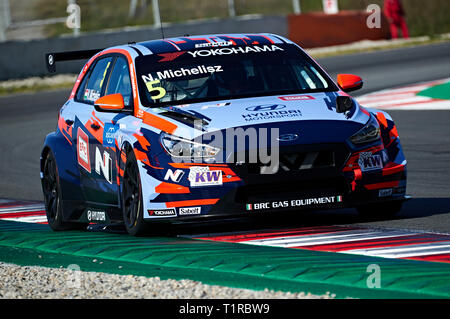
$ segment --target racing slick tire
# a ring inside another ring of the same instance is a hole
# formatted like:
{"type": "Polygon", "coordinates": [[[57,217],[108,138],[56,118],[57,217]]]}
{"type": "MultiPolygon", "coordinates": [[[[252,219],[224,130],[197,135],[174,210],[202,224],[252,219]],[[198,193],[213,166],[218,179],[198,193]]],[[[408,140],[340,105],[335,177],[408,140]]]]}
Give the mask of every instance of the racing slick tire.
{"type": "Polygon", "coordinates": [[[397,213],[401,211],[403,202],[399,201],[394,201],[396,202],[391,202],[375,204],[366,205],[357,207],[358,215],[364,219],[380,219],[393,218],[397,213]]]}
{"type": "Polygon", "coordinates": [[[56,231],[77,230],[87,229],[88,223],[81,223],[67,222],[63,220],[61,200],[61,190],[58,172],[58,169],[56,161],[52,151],[49,151],[46,156],[43,169],[42,188],[43,188],[44,200],[46,211],[47,221],[52,230],[56,231]]]}
{"type": "Polygon", "coordinates": [[[138,166],[134,152],[130,149],[127,153],[126,159],[127,158],[124,170],[124,174],[122,180],[122,189],[121,196],[123,219],[126,230],[130,235],[137,236],[141,236],[146,234],[148,230],[148,226],[143,218],[143,201],[141,181],[138,166]]]}

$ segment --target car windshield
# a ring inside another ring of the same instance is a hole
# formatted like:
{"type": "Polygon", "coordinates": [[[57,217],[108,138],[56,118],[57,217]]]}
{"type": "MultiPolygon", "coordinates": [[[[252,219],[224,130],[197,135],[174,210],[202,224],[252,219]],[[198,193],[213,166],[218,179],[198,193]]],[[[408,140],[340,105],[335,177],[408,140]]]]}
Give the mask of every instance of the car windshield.
{"type": "Polygon", "coordinates": [[[143,104],[148,107],[156,107],[168,104],[172,105],[257,96],[265,96],[290,93],[290,94],[320,92],[337,90],[336,86],[315,62],[294,45],[290,44],[270,44],[266,45],[233,46],[214,48],[205,48],[144,56],[136,58],[136,66],[140,93],[143,104]]]}

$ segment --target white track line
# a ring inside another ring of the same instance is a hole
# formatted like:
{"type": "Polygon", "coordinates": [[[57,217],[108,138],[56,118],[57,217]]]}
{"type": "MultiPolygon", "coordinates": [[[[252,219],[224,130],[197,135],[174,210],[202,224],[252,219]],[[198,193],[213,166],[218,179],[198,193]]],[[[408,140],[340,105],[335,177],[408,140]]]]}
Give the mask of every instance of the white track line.
{"type": "Polygon", "coordinates": [[[391,247],[376,248],[366,249],[357,249],[353,250],[341,251],[343,253],[362,255],[390,258],[405,258],[410,257],[431,255],[442,254],[450,253],[450,241],[443,242],[439,242],[411,245],[391,247]]]}
{"type": "Polygon", "coordinates": [[[20,217],[8,218],[2,219],[0,220],[7,221],[21,222],[30,223],[38,223],[47,222],[47,219],[45,215],[38,215],[36,216],[32,216],[20,217]]]}
{"type": "Polygon", "coordinates": [[[450,100],[442,100],[416,95],[421,91],[431,87],[449,82],[450,78],[446,79],[413,85],[399,88],[384,90],[357,97],[357,100],[362,106],[370,108],[392,110],[446,110],[450,109],[450,100]]]}
{"type": "Polygon", "coordinates": [[[418,233],[407,233],[403,231],[377,231],[357,230],[355,231],[344,231],[336,233],[303,236],[283,237],[271,239],[254,240],[242,242],[242,243],[256,245],[281,247],[297,247],[330,244],[346,242],[359,241],[406,236],[415,235],[418,233]]]}
{"type": "Polygon", "coordinates": [[[21,206],[17,207],[1,208],[0,209],[0,216],[1,214],[14,213],[28,212],[39,211],[45,211],[45,206],[40,204],[39,205],[21,206]]]}

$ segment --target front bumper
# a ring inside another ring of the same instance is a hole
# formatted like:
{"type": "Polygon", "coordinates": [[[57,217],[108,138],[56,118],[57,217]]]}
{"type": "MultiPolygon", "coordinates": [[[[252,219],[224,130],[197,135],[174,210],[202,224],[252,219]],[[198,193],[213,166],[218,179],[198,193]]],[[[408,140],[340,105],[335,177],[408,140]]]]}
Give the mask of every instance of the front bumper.
{"type": "MultiPolygon", "coordinates": [[[[162,205],[169,210],[170,215],[162,216],[155,216],[149,213],[145,218],[150,219],[155,218],[167,220],[186,220],[203,218],[207,217],[218,218],[280,212],[347,208],[376,203],[406,200],[406,161],[400,165],[385,157],[382,168],[362,172],[357,163],[359,158],[358,153],[352,153],[343,145],[330,144],[321,146],[302,147],[302,152],[318,152],[317,161],[305,169],[299,169],[305,156],[294,158],[287,156],[281,157],[282,166],[284,161],[284,169],[275,174],[262,174],[255,173],[255,167],[251,165],[226,164],[208,165],[210,170],[222,170],[223,179],[224,183],[220,186],[213,186],[190,188],[185,184],[186,193],[180,194],[160,194],[150,200],[150,204],[162,205]],[[330,158],[324,150],[333,152],[333,161],[327,160],[330,158]]],[[[185,170],[184,175],[188,177],[190,168],[199,164],[177,164],[174,168],[185,170]]],[[[384,149],[381,145],[370,150],[374,155],[383,153],[384,149]]]]}

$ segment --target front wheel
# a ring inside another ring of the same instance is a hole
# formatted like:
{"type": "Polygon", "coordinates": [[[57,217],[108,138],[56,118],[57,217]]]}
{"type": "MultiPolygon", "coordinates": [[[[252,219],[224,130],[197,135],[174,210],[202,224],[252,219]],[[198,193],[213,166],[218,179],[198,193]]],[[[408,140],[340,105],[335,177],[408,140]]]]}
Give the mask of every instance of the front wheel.
{"type": "Polygon", "coordinates": [[[61,198],[61,188],[60,188],[58,171],[56,161],[52,151],[49,151],[45,159],[43,172],[42,185],[46,210],[46,214],[49,226],[55,231],[76,230],[86,228],[88,224],[82,223],[76,223],[63,221],[61,198]]]}
{"type": "Polygon", "coordinates": [[[127,231],[130,235],[136,236],[140,236],[145,234],[147,230],[147,226],[143,218],[143,206],[141,181],[136,159],[134,153],[131,149],[127,154],[127,158],[124,170],[124,175],[122,181],[122,207],[124,224],[127,231]]]}
{"type": "Polygon", "coordinates": [[[356,207],[360,217],[367,219],[394,218],[397,213],[401,211],[403,202],[400,201],[381,203],[367,205],[356,207]]]}

